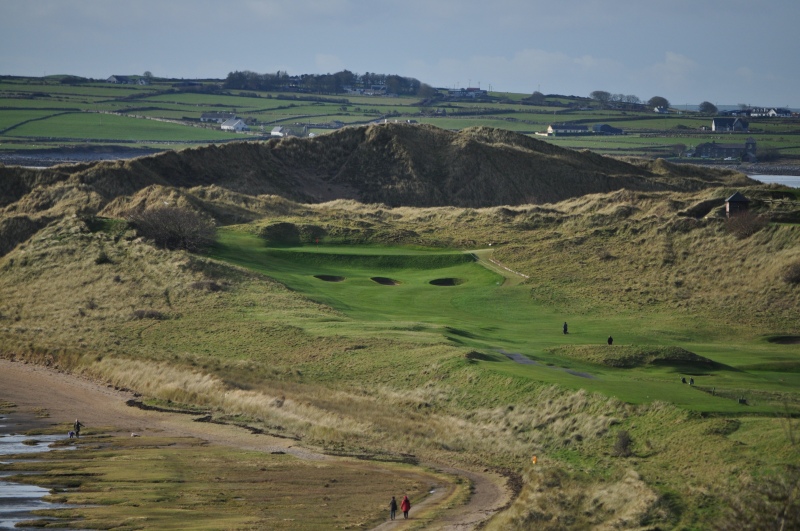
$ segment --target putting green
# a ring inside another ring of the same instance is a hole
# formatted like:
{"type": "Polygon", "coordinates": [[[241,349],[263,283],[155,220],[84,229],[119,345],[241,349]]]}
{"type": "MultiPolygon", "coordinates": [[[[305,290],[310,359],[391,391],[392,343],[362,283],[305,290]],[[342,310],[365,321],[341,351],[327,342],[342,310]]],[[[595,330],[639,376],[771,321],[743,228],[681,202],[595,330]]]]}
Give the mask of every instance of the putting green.
{"type": "Polygon", "coordinates": [[[742,412],[742,407],[733,397],[749,396],[747,412],[775,411],[787,396],[795,401],[800,374],[775,372],[775,362],[790,362],[792,344],[763,341],[743,345],[718,325],[706,324],[692,315],[590,312],[571,314],[557,304],[545,304],[532,296],[532,291],[547,286],[547,279],[526,278],[491,260],[490,251],[470,252],[371,246],[333,246],[269,247],[257,236],[228,229],[222,230],[211,256],[261,272],[316,301],[341,311],[351,319],[338,322],[333,333],[329,326],[324,333],[389,336],[416,330],[425,341],[443,341],[494,354],[491,361],[475,360],[490,370],[518,377],[597,391],[634,403],[664,400],[699,411],[742,412]],[[607,366],[592,359],[559,354],[559,348],[588,345],[630,350],[631,346],[679,347],[708,360],[692,364],[691,357],[678,364],[644,363],[624,368],[607,366]],[[682,385],[681,376],[695,379],[695,385],[682,385]],[[569,321],[569,335],[562,332],[563,321],[569,321]],[[614,346],[605,345],[609,334],[614,336],[614,346]],[[738,366],[756,366],[756,370],[743,370],[738,366]]]}

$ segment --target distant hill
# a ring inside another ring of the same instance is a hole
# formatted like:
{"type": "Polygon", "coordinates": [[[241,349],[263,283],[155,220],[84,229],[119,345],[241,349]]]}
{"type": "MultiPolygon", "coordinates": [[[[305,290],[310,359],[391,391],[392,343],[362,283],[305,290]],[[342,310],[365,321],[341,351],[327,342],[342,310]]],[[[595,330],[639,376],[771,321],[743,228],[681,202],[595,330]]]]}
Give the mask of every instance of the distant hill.
{"type": "MultiPolygon", "coordinates": [[[[162,194],[184,195],[187,190],[208,187],[246,197],[272,195],[303,203],[318,203],[341,198],[393,206],[435,206],[480,207],[558,202],[568,198],[623,189],[639,191],[693,191],[715,186],[753,183],[744,175],[731,171],[672,165],[662,161],[626,161],[566,149],[516,133],[483,127],[452,132],[426,125],[386,124],[347,128],[314,138],[285,138],[256,143],[245,142],[162,153],[129,160],[58,166],[39,170],[0,166],[0,234],[5,241],[0,256],[53,219],[69,214],[94,214],[117,215],[134,205],[140,207],[163,199],[162,194]]],[[[193,205],[226,224],[233,220],[201,204],[215,201],[207,193],[202,200],[194,193],[193,205]]]]}
{"type": "Polygon", "coordinates": [[[634,164],[586,152],[577,152],[511,132],[483,127],[452,132],[425,125],[388,124],[348,128],[311,139],[288,138],[260,143],[238,143],[170,152],[124,161],[62,166],[40,171],[22,171],[5,168],[0,193],[0,207],[19,200],[39,183],[85,184],[107,201],[153,184],[180,187],[215,185],[247,195],[273,194],[301,202],[319,202],[342,198],[400,206],[456,206],[477,207],[553,202],[590,193],[607,192],[623,188],[642,191],[663,190],[688,191],[744,180],[741,173],[668,165],[659,161],[634,164]]]}

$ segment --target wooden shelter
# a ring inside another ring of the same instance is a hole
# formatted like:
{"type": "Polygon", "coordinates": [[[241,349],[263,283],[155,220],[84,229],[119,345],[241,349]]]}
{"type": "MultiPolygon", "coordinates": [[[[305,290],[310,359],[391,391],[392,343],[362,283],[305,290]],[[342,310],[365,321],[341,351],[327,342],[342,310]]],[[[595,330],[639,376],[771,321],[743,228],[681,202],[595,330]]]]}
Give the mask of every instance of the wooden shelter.
{"type": "Polygon", "coordinates": [[[725,200],[726,206],[726,214],[728,217],[748,211],[749,200],[738,191],[725,200]]]}

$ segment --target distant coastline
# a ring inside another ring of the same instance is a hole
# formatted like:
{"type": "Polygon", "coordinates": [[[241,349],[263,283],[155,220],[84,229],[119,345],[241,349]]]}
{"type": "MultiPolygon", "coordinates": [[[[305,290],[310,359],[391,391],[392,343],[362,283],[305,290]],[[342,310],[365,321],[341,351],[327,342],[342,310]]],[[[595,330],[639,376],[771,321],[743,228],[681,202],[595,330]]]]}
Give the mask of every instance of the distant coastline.
{"type": "MultiPolygon", "coordinates": [[[[696,164],[699,166],[721,169],[731,169],[745,174],[749,176],[758,175],[773,175],[778,176],[782,175],[791,176],[800,176],[800,164],[775,162],[777,163],[758,163],[736,164],[696,164]]],[[[681,161],[680,164],[687,164],[687,162],[681,161]]]]}
{"type": "Polygon", "coordinates": [[[800,175],[774,175],[754,174],[748,176],[751,178],[766,184],[778,184],[795,188],[800,188],[800,175]]]}
{"type": "Polygon", "coordinates": [[[753,163],[734,166],[734,169],[750,176],[755,175],[777,175],[800,176],[800,164],[770,163],[753,163]]]}

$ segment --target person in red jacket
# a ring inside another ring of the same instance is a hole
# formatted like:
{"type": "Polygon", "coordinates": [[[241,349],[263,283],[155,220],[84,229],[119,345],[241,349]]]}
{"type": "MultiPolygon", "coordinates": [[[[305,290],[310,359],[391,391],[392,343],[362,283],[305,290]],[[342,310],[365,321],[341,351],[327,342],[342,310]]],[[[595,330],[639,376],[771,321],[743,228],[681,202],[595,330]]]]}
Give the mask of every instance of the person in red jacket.
{"type": "Polygon", "coordinates": [[[410,511],[411,505],[410,501],[407,496],[404,496],[400,507],[403,512],[404,518],[407,519],[409,511],[410,511]]]}

